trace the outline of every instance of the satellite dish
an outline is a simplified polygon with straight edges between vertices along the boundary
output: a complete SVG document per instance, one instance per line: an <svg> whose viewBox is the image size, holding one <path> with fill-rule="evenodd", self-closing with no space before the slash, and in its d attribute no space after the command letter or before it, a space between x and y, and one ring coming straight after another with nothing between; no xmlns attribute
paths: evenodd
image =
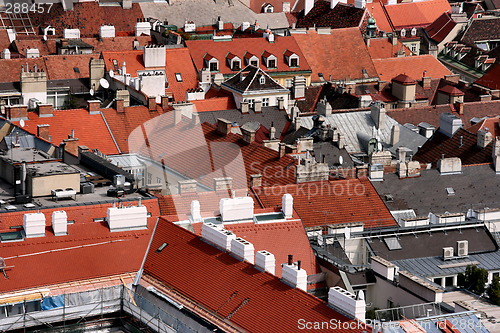
<svg viewBox="0 0 500 333"><path fill-rule="evenodd" d="M102 88L103 87L105 89L109 88L109 83L105 78L101 78L99 82Z"/></svg>
<svg viewBox="0 0 500 333"><path fill-rule="evenodd" d="M90 95L93 96L94 96L95 92L93 88L91 88L90 91Z"/></svg>
<svg viewBox="0 0 500 333"><path fill-rule="evenodd" d="M20 121L20 126L22 129L25 125L25 122L22 118Z"/></svg>
<svg viewBox="0 0 500 333"><path fill-rule="evenodd" d="M343 163L343 157L341 156L339 156L339 164L342 165Z"/></svg>
<svg viewBox="0 0 500 333"><path fill-rule="evenodd" d="M109 71L109 75L112 79L114 77L114 73L113 70L111 70Z"/></svg>

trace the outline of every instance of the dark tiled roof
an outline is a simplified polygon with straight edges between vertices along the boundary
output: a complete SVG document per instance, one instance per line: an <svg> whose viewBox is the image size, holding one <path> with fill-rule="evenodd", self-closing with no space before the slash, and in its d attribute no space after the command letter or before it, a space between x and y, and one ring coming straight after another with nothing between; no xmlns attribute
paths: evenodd
<svg viewBox="0 0 500 333"><path fill-rule="evenodd" d="M485 10L484 9L481 4L481 2L476 2L470 1L472 2L467 1L462 3L463 11L463 12L467 14L467 18L469 18L470 19L476 12L481 11L481 12Z"/></svg>
<svg viewBox="0 0 500 333"><path fill-rule="evenodd" d="M260 68L249 65L245 68L229 79L223 82L222 86L228 87L242 93L251 91L274 90L284 90L285 88L279 84L274 80Z"/></svg>
<svg viewBox="0 0 500 333"><path fill-rule="evenodd" d="M474 19L461 38L461 42L466 44L469 46L475 46L475 42L480 41L492 40L496 40L500 39L500 18L488 18Z"/></svg>
<svg viewBox="0 0 500 333"><path fill-rule="evenodd" d="M100 25L111 24L115 26L116 31L134 31L136 20L144 18L139 3L133 3L131 9L123 9L120 5L114 6L100 6L98 2L84 2L80 3L76 2L73 10L64 10L62 4L58 3L52 4L49 11L49 5L43 5L45 9L44 13L30 12L30 18L33 26L37 27L50 25L56 29L56 35L62 35L64 29L70 27L79 28L82 37L92 37L99 33Z"/></svg>
<svg viewBox="0 0 500 333"><path fill-rule="evenodd" d="M430 38L439 43L443 41L444 39L451 31L456 25L456 23L451 17L449 13L445 12L434 21L430 25L425 28L425 30Z"/></svg>
<svg viewBox="0 0 500 333"><path fill-rule="evenodd" d="M492 146L491 142L486 148L477 148L477 135L461 128L451 138L439 131L437 131L432 138L425 143L417 152L414 156L413 159L422 163L432 163L434 167L437 165L437 161L442 158L443 154L445 158L458 157L462 160L462 165L466 165L486 163L490 163L492 159L491 155L492 151Z"/></svg>
<svg viewBox="0 0 500 333"><path fill-rule="evenodd" d="M328 27L336 29L339 28L358 27L359 26L364 15L364 9L360 9L339 3L332 9L330 9L330 1L324 1L320 0L315 2L314 6L307 15L299 18L296 24L296 28L311 27L315 26L318 27Z"/></svg>
<svg viewBox="0 0 500 333"><path fill-rule="evenodd" d="M180 227L161 219L156 229L144 267L144 273L157 279L172 289L198 304L217 318L236 325L241 329L250 332L297 332L297 320L303 319L307 322L328 322L332 320L343 322L348 320L317 298L287 285L274 276L256 269L247 262L243 262L230 255L208 244L199 237ZM155 250L164 243L169 244L159 253ZM349 329L353 332L361 332L361 329Z"/></svg>

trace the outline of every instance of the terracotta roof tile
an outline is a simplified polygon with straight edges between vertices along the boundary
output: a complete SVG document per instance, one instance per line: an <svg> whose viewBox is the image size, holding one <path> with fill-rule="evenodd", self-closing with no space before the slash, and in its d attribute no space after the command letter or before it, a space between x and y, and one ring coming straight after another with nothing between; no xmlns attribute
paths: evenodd
<svg viewBox="0 0 500 333"><path fill-rule="evenodd" d="M423 1L407 3L402 3L394 5L384 6L388 16L393 26L397 29L419 27L423 27L429 25L445 12L449 12L451 9L449 2L446 0L429 0L427 1ZM379 17L375 16L378 25Z"/></svg>
<svg viewBox="0 0 500 333"><path fill-rule="evenodd" d="M485 119L474 125L466 129L470 132L476 135L479 130L481 130L487 128L494 138L500 136L500 132L499 119L498 117L495 117L491 118Z"/></svg>
<svg viewBox="0 0 500 333"><path fill-rule="evenodd" d="M414 156L413 159L422 163L432 163L434 167L437 165L437 161L442 158L443 153L445 158L454 157L458 157L462 160L462 165L468 165L486 163L490 163L492 160L492 146L491 142L486 148L477 148L477 135L461 128L451 138L440 132L439 131L435 133L431 140L428 140L417 152Z"/></svg>
<svg viewBox="0 0 500 333"><path fill-rule="evenodd" d="M398 52L402 50L406 56L411 55L411 51L407 47L403 45L399 39L397 41L397 45L393 45L391 40L387 38L374 38L370 40L370 45L368 48L368 50L372 59L391 58L396 57Z"/></svg>
<svg viewBox="0 0 500 333"><path fill-rule="evenodd" d="M94 217L105 217L107 209L112 204L106 204L89 206L69 207L62 208L68 213L68 220L75 220L74 224L68 225L68 236L54 236L50 225L52 211L62 209L44 209L40 211L46 215L46 237L28 238L21 242L0 243L0 251L8 266L15 266L5 271L9 278L4 280L0 286L0 292L4 292L81 280L103 277L137 271L140 267L155 223L159 214L157 202L153 199L141 201L153 215L148 218L148 229L131 231L115 232L111 233L106 223L92 222ZM22 225L24 212L0 213L0 220L5 230L5 225ZM70 268L67 263L72 263Z"/></svg>
<svg viewBox="0 0 500 333"><path fill-rule="evenodd" d="M297 320L302 318L307 322L330 322L334 320L343 322L348 320L320 300L300 290L292 288L270 274L259 271L246 262L242 262L230 255L221 251L205 242L192 233L164 220L159 221L144 268L145 274L156 278L167 286L203 307L222 320L228 320L243 330L250 332L297 332ZM160 253L155 252L158 247L165 242L169 245ZM367 330L366 326L347 330L353 332ZM231 314L230 319L224 319ZM184 265L187 261L191 265ZM355 322L351 327L356 327Z"/></svg>
<svg viewBox="0 0 500 333"><path fill-rule="evenodd" d="M381 59L374 59L373 63L380 78L382 80L388 81L400 74L405 74L414 78L421 78L426 70L426 76L434 78L441 78L446 75L450 75L451 73L447 68L431 55L421 55L419 56L405 57Z"/></svg>
<svg viewBox="0 0 500 333"><path fill-rule="evenodd" d="M391 80L405 85L417 84L416 83L416 81L409 76L404 74L400 74L398 75Z"/></svg>
<svg viewBox="0 0 500 333"><path fill-rule="evenodd" d="M259 67L272 75L275 72L296 72L309 71L310 69L308 62L293 37L289 36L284 37L280 36L275 36L275 43L269 43L267 39L262 37L256 38L236 38L231 41L193 40L186 41L186 45L193 60L195 66L198 71L206 67L204 63L205 54L209 54L218 60L219 64L219 72L223 74L233 74L237 72L232 70L226 60L226 56L229 52L237 56L242 59L253 54L259 59ZM290 68L283 55L286 50L294 51L299 57L299 68ZM268 69L262 58L264 52L274 55L277 59L277 69ZM241 67L244 68L247 64L242 62Z"/></svg>
<svg viewBox="0 0 500 333"><path fill-rule="evenodd" d="M322 82L318 74L322 73L324 79L328 81L331 74L331 80L344 80L349 76L352 80L366 78L362 71L365 70L369 79L378 76L358 27L355 28L333 29L330 34L319 34L315 31L310 30L305 34L292 34L300 47L312 69L313 73L311 78L312 82ZM356 59L356 61L332 61L332 59ZM311 47L311 45L322 45L322 47Z"/></svg>
<svg viewBox="0 0 500 333"><path fill-rule="evenodd" d="M437 90L451 96L464 96L465 94L464 92L457 88L453 86L449 85L445 85L445 86Z"/></svg>
<svg viewBox="0 0 500 333"><path fill-rule="evenodd" d="M495 90L500 89L500 65L497 65L494 67L475 82L476 84Z"/></svg>
<svg viewBox="0 0 500 333"><path fill-rule="evenodd" d="M363 222L366 228L376 228L396 225L396 222L372 185L366 178L355 179L298 184L269 188L257 188L253 190L265 208L281 206L281 198L283 194L290 193L294 199L294 208L302 220L305 227L319 227L328 224L335 224ZM324 211L328 212L325 217Z"/></svg>
<svg viewBox="0 0 500 333"><path fill-rule="evenodd" d="M44 117L40 118L36 112L28 112L29 120L26 120L23 129L28 132L37 135L37 125L42 124L49 124L49 135L52 136L52 143L58 145L72 133L73 129L75 133L75 138L79 138L79 145L84 145L92 149L96 148L104 154L117 154L119 152L107 127L101 114L89 114L88 110L84 109L75 109L71 110L53 110L54 117ZM18 125L20 122L13 122Z"/></svg>
<svg viewBox="0 0 500 333"><path fill-rule="evenodd" d="M448 12L446 12L437 18L437 19L424 29L430 38L439 43L443 41L446 36L450 33L457 23L453 20Z"/></svg>

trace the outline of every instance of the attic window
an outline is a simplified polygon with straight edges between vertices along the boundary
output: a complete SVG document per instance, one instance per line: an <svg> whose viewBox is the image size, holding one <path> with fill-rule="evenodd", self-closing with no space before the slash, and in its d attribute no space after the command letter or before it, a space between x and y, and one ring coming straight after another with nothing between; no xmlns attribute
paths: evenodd
<svg viewBox="0 0 500 333"><path fill-rule="evenodd" d="M230 68L234 71L239 71L241 68L240 64L240 60L236 59L233 59L232 62L232 68Z"/></svg>
<svg viewBox="0 0 500 333"><path fill-rule="evenodd" d="M163 250L163 249L169 244L164 242L156 251L157 253L161 253Z"/></svg>
<svg viewBox="0 0 500 333"><path fill-rule="evenodd" d="M175 73L175 75L177 82L183 82L183 80L181 74L182 73Z"/></svg>
<svg viewBox="0 0 500 333"><path fill-rule="evenodd" d="M274 59L269 59L268 62L268 66L266 67L271 68L276 68L276 60Z"/></svg>
<svg viewBox="0 0 500 333"><path fill-rule="evenodd" d="M258 67L258 60L251 60L250 63L252 66L257 67Z"/></svg>
<svg viewBox="0 0 500 333"><path fill-rule="evenodd" d="M298 67L298 58L296 57L291 57L290 60L290 67Z"/></svg>
<svg viewBox="0 0 500 333"><path fill-rule="evenodd" d="M453 188L449 187L447 188L446 189L447 195L450 196L454 196L455 194L455 192Z"/></svg>
<svg viewBox="0 0 500 333"><path fill-rule="evenodd" d="M266 82L264 75L263 77L262 75L259 79L259 83L261 84L265 84Z"/></svg>
<svg viewBox="0 0 500 333"><path fill-rule="evenodd" d="M80 71L78 67L74 67L73 69L75 73L80 73Z"/></svg>

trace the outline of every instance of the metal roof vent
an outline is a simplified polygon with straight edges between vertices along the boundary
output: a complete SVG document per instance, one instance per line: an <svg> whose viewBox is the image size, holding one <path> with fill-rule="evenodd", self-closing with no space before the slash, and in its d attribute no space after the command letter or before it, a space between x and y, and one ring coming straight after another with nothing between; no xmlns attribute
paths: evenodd
<svg viewBox="0 0 500 333"><path fill-rule="evenodd" d="M446 188L447 195L449 196L453 196L455 195L455 191L454 190L452 187L447 187L449 188Z"/></svg>

